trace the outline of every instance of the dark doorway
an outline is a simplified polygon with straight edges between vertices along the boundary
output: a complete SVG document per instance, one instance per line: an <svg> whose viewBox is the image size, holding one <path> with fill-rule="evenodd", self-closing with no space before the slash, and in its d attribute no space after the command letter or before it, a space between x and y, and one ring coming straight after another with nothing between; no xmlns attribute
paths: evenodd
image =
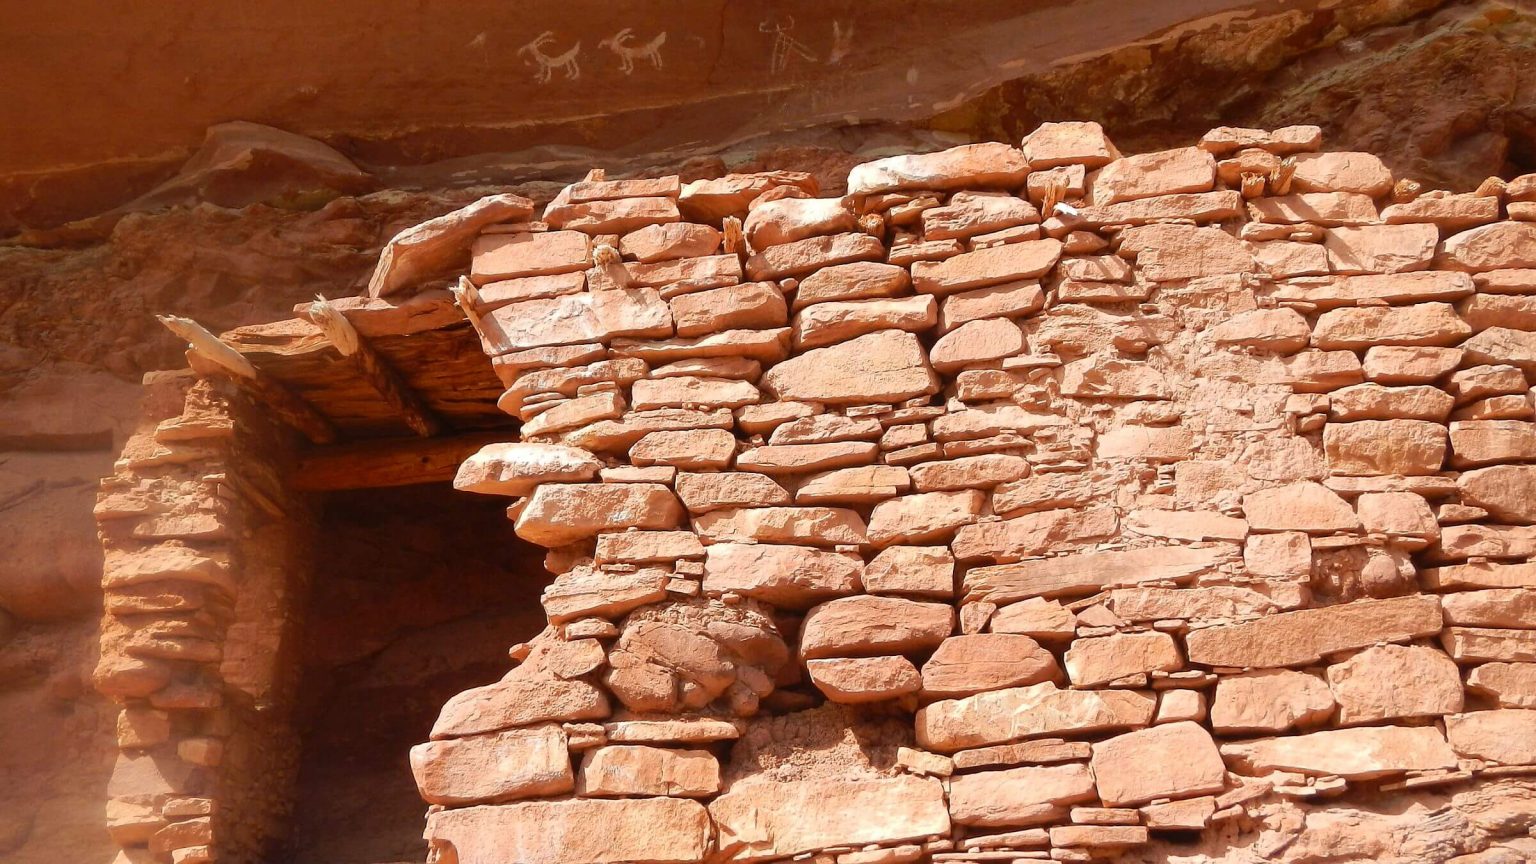
<svg viewBox="0 0 1536 864"><path fill-rule="evenodd" d="M426 807L417 796L406 756L412 745L426 740L442 703L459 691L498 680L510 667L507 647L535 636L546 623L538 598L546 580L541 550L515 537L502 499L457 492L445 484L333 493L323 501L303 642L302 674L296 722L302 745L294 811L287 841L276 860L282 864L420 864L427 850L420 836Z"/></svg>

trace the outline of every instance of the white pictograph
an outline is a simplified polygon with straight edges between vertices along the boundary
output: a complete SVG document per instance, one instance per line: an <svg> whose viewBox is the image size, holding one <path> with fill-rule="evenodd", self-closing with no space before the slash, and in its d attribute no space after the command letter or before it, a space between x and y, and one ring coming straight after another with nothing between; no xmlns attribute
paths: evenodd
<svg viewBox="0 0 1536 864"><path fill-rule="evenodd" d="M782 22L772 19L764 20L759 25L760 32L773 34L774 40L770 56L770 73L777 74L783 72L787 67L792 54L797 55L807 62L815 63L819 60L806 44L788 34L794 29L795 23L793 17L786 17Z"/></svg>
<svg viewBox="0 0 1536 864"><path fill-rule="evenodd" d="M834 20L832 24L833 32L832 44L826 61L827 65L835 65L839 63L851 52L853 43L853 25L851 21L845 26L840 22Z"/></svg>
<svg viewBox="0 0 1536 864"><path fill-rule="evenodd" d="M467 44L467 48L480 54L482 66L489 67L490 63L490 59L488 53L488 33L483 31L478 34Z"/></svg>
<svg viewBox="0 0 1536 864"><path fill-rule="evenodd" d="M562 72L567 80L579 80L580 70L576 60L581 45L579 41L562 54L554 55L545 54L544 48L554 39L553 31L545 31L518 50L517 54L529 58L524 62L536 65L538 70L535 75L535 79L539 84L548 83L557 69Z"/></svg>
<svg viewBox="0 0 1536 864"><path fill-rule="evenodd" d="M667 39L667 34L664 30L646 43L639 45L633 44L636 38L631 28L626 27L599 43L599 47L608 49L620 58L620 70L626 75L633 74L637 60L648 60L654 69L662 69L664 64L659 50Z"/></svg>

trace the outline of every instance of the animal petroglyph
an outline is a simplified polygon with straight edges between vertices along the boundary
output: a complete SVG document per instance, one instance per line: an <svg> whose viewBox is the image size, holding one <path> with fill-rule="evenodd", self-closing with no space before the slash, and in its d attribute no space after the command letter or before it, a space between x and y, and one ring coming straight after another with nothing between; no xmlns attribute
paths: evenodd
<svg viewBox="0 0 1536 864"><path fill-rule="evenodd" d="M626 75L632 74L636 66L636 60L646 60L656 69L661 69L664 65L660 50L667 38L667 34L664 30L644 44L635 44L636 38L631 28L626 27L599 43L599 47L607 48L620 58L620 70Z"/></svg>
<svg viewBox="0 0 1536 864"><path fill-rule="evenodd" d="M580 80L580 70L576 60L582 44L578 41L569 50L557 55L547 54L544 49L554 38L554 31L545 31L517 50L518 56L526 56L526 62L537 66L535 81L541 84L548 83L557 69L562 72L567 80Z"/></svg>
<svg viewBox="0 0 1536 864"><path fill-rule="evenodd" d="M833 35L832 44L826 61L828 65L835 65L841 62L851 52L853 43L853 25L851 21L845 25L837 21L833 21L832 25Z"/></svg>

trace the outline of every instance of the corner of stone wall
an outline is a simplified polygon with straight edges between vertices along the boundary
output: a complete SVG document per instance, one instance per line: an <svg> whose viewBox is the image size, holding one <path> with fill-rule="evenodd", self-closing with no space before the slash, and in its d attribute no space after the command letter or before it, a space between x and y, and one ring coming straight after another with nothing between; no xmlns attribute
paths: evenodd
<svg viewBox="0 0 1536 864"><path fill-rule="evenodd" d="M285 817L297 763L296 738L289 724L297 671L290 646L308 570L300 564L308 544L304 501L286 492L278 473L292 442L260 412L230 389L182 370L147 374L142 420L100 491L95 511L106 556L102 586L106 598L96 688L120 705L117 729L120 752L108 789L107 826L122 849L119 864L172 861L176 864L253 860Z"/></svg>

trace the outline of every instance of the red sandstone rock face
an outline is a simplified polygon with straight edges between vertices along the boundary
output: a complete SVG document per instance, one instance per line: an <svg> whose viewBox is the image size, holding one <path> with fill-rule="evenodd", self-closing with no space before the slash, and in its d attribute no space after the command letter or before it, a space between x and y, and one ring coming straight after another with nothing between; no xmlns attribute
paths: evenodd
<svg viewBox="0 0 1536 864"><path fill-rule="evenodd" d="M277 14L264 24L304 38L253 40L247 22L216 13L189 17L175 4L101 30L87 17L50 9L28 23L43 38L14 52L6 72L19 83L6 125L23 131L0 151L0 231L55 225L110 209L146 192L136 205L185 200L189 190L221 201L290 203L362 183L417 186L519 181L530 164L578 173L589 159L552 146L583 145L642 170L700 142L719 147L790 129L798 133L785 148L825 142L842 151L850 117L873 126L906 123L962 132L971 140L1015 140L1047 117L1089 117L1102 122L1136 153L1185 144L1217 123L1276 126L1325 117L1332 142L1381 154L1396 173L1467 189L1530 150L1530 110L1516 95L1529 85L1529 16L1493 1L1455 4L1410 0L1285 11L1247 2L1163 4L1143 17L1123 17L1113 5L1079 0L1067 9L988 4L976 9L979 27L955 29L943 10L917 6L895 15L793 2L770 17L716 2L637 11L621 22L579 9L545 9L533 18L481 9L476 32L405 7L375 10L381 27L365 41L337 48L331 28ZM321 158L268 133L250 144L224 132L221 158L159 187L210 126L234 117L253 119L326 141ZM1096 168L1113 158L1106 136L1064 128L1024 149L1039 167ZM1276 160L1316 140L1255 139L1223 132L1212 140L1219 160L1255 164L1254 147ZM144 36L173 28L178 32L175 57L140 62ZM395 98L425 81L456 110L450 115ZM67 105L42 100L61 82L87 82ZM139 97L132 117L107 114L120 91ZM735 170L785 166L728 153ZM839 182L852 160L838 155L836 166L814 166ZM1343 176L1325 163L1302 172L1302 180ZM257 183L236 178L243 162L261 168ZM734 83L721 94L717 74L727 67ZM1378 185L1382 169L1378 169L1352 187ZM199 74L236 86L201 87Z"/></svg>

